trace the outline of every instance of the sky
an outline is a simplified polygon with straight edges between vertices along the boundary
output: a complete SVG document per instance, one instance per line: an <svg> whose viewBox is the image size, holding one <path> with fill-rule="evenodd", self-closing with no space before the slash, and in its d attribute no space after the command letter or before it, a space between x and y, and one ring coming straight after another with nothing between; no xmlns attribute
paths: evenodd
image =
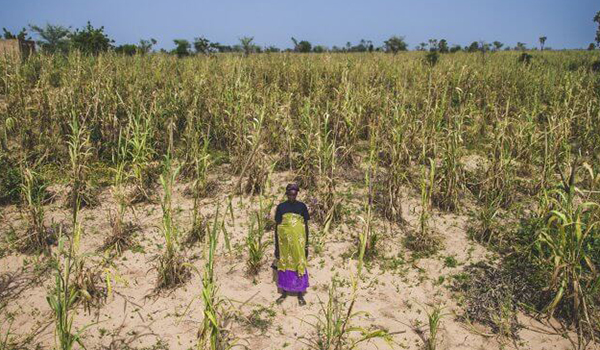
<svg viewBox="0 0 600 350"><path fill-rule="evenodd" d="M451 44L466 45L474 41L492 42L497 40L511 46L523 41L529 47L538 45L540 36L548 37L546 45L555 49L574 48L586 48L594 39L597 26L593 21L594 14L600 10L600 0L355 0L221 0L217 1L181 0L0 0L0 26L15 32L30 24L42 25L49 23L80 28L90 20L93 26L104 26L107 34L115 40L115 44L136 43L141 39L155 38L158 42L156 48L174 49L173 39L186 39L192 41L196 37L202 36L223 44L236 44L241 36L253 36L255 43L261 46L273 45L283 48L292 47L291 37L309 41L314 45L343 46L349 41L356 45L360 39L371 40L377 47L392 35L404 36L411 49L430 38L445 39Z"/></svg>

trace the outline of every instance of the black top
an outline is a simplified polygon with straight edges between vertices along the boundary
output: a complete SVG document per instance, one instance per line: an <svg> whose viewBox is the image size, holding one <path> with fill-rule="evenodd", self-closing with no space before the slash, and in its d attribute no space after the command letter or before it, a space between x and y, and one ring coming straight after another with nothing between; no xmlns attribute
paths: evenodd
<svg viewBox="0 0 600 350"><path fill-rule="evenodd" d="M282 222L282 216L287 213L294 213L300 215L304 218L305 222L310 219L307 207L303 202L297 201L292 202L286 201L279 204L276 209L275 216L275 220L278 225Z"/></svg>

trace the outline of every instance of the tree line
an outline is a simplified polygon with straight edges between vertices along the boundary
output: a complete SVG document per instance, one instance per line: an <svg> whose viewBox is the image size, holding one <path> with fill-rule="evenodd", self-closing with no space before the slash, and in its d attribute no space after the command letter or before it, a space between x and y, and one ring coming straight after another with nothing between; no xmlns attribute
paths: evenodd
<svg viewBox="0 0 600 350"><path fill-rule="evenodd" d="M195 54L203 54L237 52L247 55L254 53L285 52L313 53L334 52L386 52L395 54L401 51L408 51L409 46L403 36L394 35L384 41L382 46L375 46L371 40L362 39L356 44L348 42L343 46L334 46L330 48L323 45L313 45L310 41L291 38L292 48L281 49L272 45L262 47L254 43L254 37L245 36L240 38L238 44L230 45L213 42L202 36L197 37L192 41L185 39L173 39L174 48L170 50L160 49L160 52L168 53L183 57ZM114 45L114 40L108 36L103 27L95 27L88 21L86 26L73 30L69 27L60 25L46 24L45 26L29 25L29 31L35 34L39 38L36 43L44 53L66 53L72 50L76 50L89 54L95 54L111 50L121 54L129 55L150 53L157 42L154 38L142 39L136 44ZM488 43L484 41L473 41L470 45L463 46L456 44L451 46L446 39L431 39L426 42L422 42L415 46L415 50L440 53L471 52L481 52L507 50L527 51L531 49L537 51L537 47L528 48L524 42L518 42L513 48L499 41ZM10 39L32 40L26 28L15 34L3 27L3 38ZM598 24L595 41L589 44L588 50L593 50L600 46L600 10L592 20ZM542 35L539 39L539 50L552 50L546 46L547 37Z"/></svg>

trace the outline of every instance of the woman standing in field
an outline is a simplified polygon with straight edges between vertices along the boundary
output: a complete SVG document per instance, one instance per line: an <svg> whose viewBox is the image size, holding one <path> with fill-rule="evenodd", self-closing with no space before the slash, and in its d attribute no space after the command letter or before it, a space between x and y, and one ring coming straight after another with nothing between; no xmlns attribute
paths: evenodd
<svg viewBox="0 0 600 350"><path fill-rule="evenodd" d="M278 274L277 285L282 291L282 295L276 301L279 305L287 296L289 292L298 293L298 300L300 305L306 305L303 295L309 285L307 267L308 245L308 227L309 213L306 205L296 199L299 189L298 184L288 184L286 188L286 193L288 200L278 205L275 214L275 257L277 260L276 266Z"/></svg>

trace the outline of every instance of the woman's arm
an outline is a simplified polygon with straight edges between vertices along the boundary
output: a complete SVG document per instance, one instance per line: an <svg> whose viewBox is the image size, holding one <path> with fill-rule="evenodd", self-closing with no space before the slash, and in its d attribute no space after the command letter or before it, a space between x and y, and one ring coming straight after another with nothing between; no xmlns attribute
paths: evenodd
<svg viewBox="0 0 600 350"><path fill-rule="evenodd" d="M279 247L278 240L277 224L275 225L274 240L274 245L275 249L274 254L276 259L279 259L280 257Z"/></svg>
<svg viewBox="0 0 600 350"><path fill-rule="evenodd" d="M305 245L305 256L308 260L308 253L309 239L309 235L308 220L306 220L304 221L305 225L306 238Z"/></svg>

